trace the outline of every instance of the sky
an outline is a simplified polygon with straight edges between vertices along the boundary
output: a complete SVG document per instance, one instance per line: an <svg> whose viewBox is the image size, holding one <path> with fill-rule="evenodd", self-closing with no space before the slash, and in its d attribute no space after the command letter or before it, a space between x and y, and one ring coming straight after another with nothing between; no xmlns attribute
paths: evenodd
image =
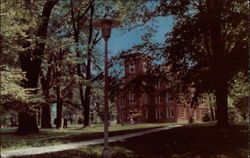
<svg viewBox="0 0 250 158"><path fill-rule="evenodd" d="M126 50L136 45L141 43L141 36L147 31L143 28L145 27L139 27L137 28L125 33L121 29L117 28L112 29L111 38L110 36L109 43L109 56L113 56L122 51L122 50ZM157 42L164 42L166 33L171 31L173 24L172 26L173 19L170 17L158 17L154 19L157 21L150 21L146 24L149 25L155 25L158 27L154 37L153 38L154 41ZM102 46L104 46L103 41L101 43Z"/></svg>

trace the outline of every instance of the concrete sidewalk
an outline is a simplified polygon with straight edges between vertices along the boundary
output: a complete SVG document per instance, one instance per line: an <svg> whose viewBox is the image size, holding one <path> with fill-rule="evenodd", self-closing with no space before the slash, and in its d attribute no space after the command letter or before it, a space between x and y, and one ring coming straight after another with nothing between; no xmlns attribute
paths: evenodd
<svg viewBox="0 0 250 158"><path fill-rule="evenodd" d="M91 145L103 144L104 142L103 138L101 139L88 140L84 141L71 143L65 144L48 146L40 147L32 147L30 148L13 150L1 152L1 158L10 158L14 156L23 156L39 154L47 153L51 152L55 152L72 149L79 148L84 146ZM109 142L114 142L130 138L147 134L170 129L181 126L182 125L174 125L176 126L165 127L147 130L145 131L128 134L116 136L109 137Z"/></svg>

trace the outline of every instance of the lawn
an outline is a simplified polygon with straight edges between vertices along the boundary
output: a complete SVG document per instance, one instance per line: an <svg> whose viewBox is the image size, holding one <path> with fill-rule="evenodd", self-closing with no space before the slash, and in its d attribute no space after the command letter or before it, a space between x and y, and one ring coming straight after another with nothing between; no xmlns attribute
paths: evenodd
<svg viewBox="0 0 250 158"><path fill-rule="evenodd" d="M220 128L214 125L197 125L195 126L185 126L172 129L166 131L162 131L133 138L123 141L111 143L111 149L113 153L113 158L247 158L248 152L248 125L232 125L224 128ZM71 150L53 153L39 155L33 156L28 156L34 158L55 158L53 157L62 158L96 158L100 156L102 150L102 146L98 145L99 146L92 146L80 148L75 150ZM29 158L27 157L19 157L22 158Z"/></svg>
<svg viewBox="0 0 250 158"><path fill-rule="evenodd" d="M68 143L99 138L103 138L103 126L101 125L97 125L93 127L81 129L82 125L69 125L69 128L63 129L64 130L50 129L40 129L40 132L38 133L26 135L22 135L18 134L15 133L16 129L15 128L1 129L0 135L1 139L1 149L2 151L23 148L43 146L58 144ZM133 132L142 131L146 129L156 128L165 126L174 125L172 124L162 123L158 123L156 124L144 124L124 125L124 126L116 124L117 125L111 125L109 129L110 133L110 136L125 134Z"/></svg>

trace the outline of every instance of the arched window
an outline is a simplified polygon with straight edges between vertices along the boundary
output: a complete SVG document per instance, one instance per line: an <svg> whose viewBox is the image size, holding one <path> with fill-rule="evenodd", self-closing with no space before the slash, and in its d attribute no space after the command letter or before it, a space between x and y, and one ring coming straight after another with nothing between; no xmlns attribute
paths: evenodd
<svg viewBox="0 0 250 158"><path fill-rule="evenodd" d="M135 63L130 63L129 66L129 73L135 73Z"/></svg>
<svg viewBox="0 0 250 158"><path fill-rule="evenodd" d="M141 63L143 64L143 72L147 72L147 63L145 62Z"/></svg>

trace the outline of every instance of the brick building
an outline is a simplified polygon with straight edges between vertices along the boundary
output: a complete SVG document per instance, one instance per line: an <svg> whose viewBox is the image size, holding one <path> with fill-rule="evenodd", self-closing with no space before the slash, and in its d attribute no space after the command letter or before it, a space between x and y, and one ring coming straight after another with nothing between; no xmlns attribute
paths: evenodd
<svg viewBox="0 0 250 158"><path fill-rule="evenodd" d="M151 83L145 83L146 85L149 84L153 85L148 92L136 93L136 88L132 91L127 91L121 92L119 96L117 96L116 100L117 112L118 110L117 119L118 123L124 123L132 121L145 123L148 122L188 122L191 117L193 118L195 122L201 122L204 114L207 108L203 106L200 106L195 109L190 107L190 103L183 103L178 102L178 103L171 99L170 93L166 91L171 85L171 80L173 80L173 77L169 76L168 80L148 81ZM130 81L140 75L146 75L151 68L151 58L140 53L136 53L125 57L125 75L123 79L123 85L120 86L125 88L125 85L130 83Z"/></svg>

